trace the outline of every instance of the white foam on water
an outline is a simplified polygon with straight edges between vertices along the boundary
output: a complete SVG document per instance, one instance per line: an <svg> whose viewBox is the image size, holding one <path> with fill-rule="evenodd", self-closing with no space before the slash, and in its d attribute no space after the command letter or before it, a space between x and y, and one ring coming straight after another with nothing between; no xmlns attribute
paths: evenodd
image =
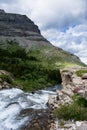
<svg viewBox="0 0 87 130"><path fill-rule="evenodd" d="M0 93L0 130L9 130L13 129L14 130L21 126L21 124L23 124L26 120L26 118L23 118L23 119L19 121L18 122L16 118L22 109L21 105L18 103L18 95L22 96L20 95L23 94L23 91L19 89L13 88L14 89L9 89L1 90Z"/></svg>
<svg viewBox="0 0 87 130"><path fill-rule="evenodd" d="M21 121L17 120L11 118L10 120L10 118L5 120L2 124L5 128L8 128L6 129L5 130L9 129L7 130L12 130L10 129L15 130L19 130L20 127L24 124L25 124L26 121L28 121L28 117L26 117L22 119L20 120Z"/></svg>
<svg viewBox="0 0 87 130"><path fill-rule="evenodd" d="M7 129L0 124L0 130L9 130Z"/></svg>
<svg viewBox="0 0 87 130"><path fill-rule="evenodd" d="M9 117L10 118L12 117L10 116L15 116L16 115L20 112L21 108L20 106L16 104L13 104L9 106L8 107L3 109L0 113L0 120L3 119L3 120Z"/></svg>
<svg viewBox="0 0 87 130"><path fill-rule="evenodd" d="M38 91L34 94L30 93L25 93L21 90L16 88L14 88L10 89L0 90L0 130L20 130L20 127L28 121L29 121L29 117L27 116L21 118L19 115L20 115L21 110L28 109L26 108L41 109L45 109L47 108L46 104L48 100L49 95L55 95L56 93L51 91L45 90Z"/></svg>
<svg viewBox="0 0 87 130"><path fill-rule="evenodd" d="M30 96L29 94L27 97L27 98L33 102L34 102L34 105L30 106L30 108L39 109L43 109L47 108L46 104L48 100L49 95L52 94L50 95L55 95L55 92L51 92L47 91L49 92L44 91L40 91L40 95L39 93L36 93Z"/></svg>
<svg viewBox="0 0 87 130"><path fill-rule="evenodd" d="M20 89L14 88L10 89L4 89L0 91L0 95L7 96L5 97L10 96L8 97L12 98L18 95L19 94L23 93L24 92Z"/></svg>

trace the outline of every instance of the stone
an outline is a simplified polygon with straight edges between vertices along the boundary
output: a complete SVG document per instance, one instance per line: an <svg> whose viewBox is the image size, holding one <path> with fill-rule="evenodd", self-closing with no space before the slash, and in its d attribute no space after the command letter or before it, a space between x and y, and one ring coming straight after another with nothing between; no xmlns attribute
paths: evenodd
<svg viewBox="0 0 87 130"><path fill-rule="evenodd" d="M84 90L80 90L77 92L80 96L84 97L85 91Z"/></svg>
<svg viewBox="0 0 87 130"><path fill-rule="evenodd" d="M65 124L64 127L66 129L70 129L71 128L75 129L75 127L76 129L75 124Z"/></svg>
<svg viewBox="0 0 87 130"><path fill-rule="evenodd" d="M87 79L87 73L86 73L82 75L82 79Z"/></svg>
<svg viewBox="0 0 87 130"><path fill-rule="evenodd" d="M7 89L12 87L11 84L8 83L4 80L0 78L0 89ZM0 75L6 75L10 76L12 75L8 72L4 70L0 70Z"/></svg>
<svg viewBox="0 0 87 130"><path fill-rule="evenodd" d="M28 123L30 124L26 124L28 125L24 128L21 128L21 130L54 130L55 129L54 126L55 128L54 123L53 117L51 117L50 112L49 110L44 110L46 111L40 110L33 110L32 108L32 111L28 111L27 109L28 114L27 112L28 116L29 114L33 115L33 118L31 122ZM26 109L25 112L23 113L26 113Z"/></svg>

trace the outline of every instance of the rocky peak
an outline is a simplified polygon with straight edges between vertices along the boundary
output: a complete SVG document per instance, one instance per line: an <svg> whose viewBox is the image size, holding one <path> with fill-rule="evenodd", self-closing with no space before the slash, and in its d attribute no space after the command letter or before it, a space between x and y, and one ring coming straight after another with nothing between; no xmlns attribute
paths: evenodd
<svg viewBox="0 0 87 130"><path fill-rule="evenodd" d="M47 46L51 45L41 34L39 29L37 25L33 24L35 23L25 15L17 14L10 13L6 13L4 10L0 9L0 41L5 41L10 40L8 41L12 40L12 41L16 40L20 45L30 48L34 45L49 45Z"/></svg>
<svg viewBox="0 0 87 130"><path fill-rule="evenodd" d="M0 8L0 13L5 13L5 11L1 9Z"/></svg>
<svg viewBox="0 0 87 130"><path fill-rule="evenodd" d="M39 30L37 25L36 25L25 15L15 14L9 13L5 13L5 11L0 9L0 35L7 36L27 36L31 33L29 32L33 32L39 34L40 34L40 30Z"/></svg>

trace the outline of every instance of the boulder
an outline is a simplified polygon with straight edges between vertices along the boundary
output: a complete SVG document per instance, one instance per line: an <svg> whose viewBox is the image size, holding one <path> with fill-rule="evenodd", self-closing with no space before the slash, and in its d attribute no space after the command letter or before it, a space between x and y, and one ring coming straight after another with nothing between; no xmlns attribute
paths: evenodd
<svg viewBox="0 0 87 130"><path fill-rule="evenodd" d="M20 129L23 130L54 130L55 128L54 124L54 120L52 116L50 115L50 111L48 110L33 110L35 109L27 110L29 109L25 110L24 112L21 112L21 114L25 115L23 114L32 115L32 119L33 120L29 121L30 122L26 124L28 125Z"/></svg>

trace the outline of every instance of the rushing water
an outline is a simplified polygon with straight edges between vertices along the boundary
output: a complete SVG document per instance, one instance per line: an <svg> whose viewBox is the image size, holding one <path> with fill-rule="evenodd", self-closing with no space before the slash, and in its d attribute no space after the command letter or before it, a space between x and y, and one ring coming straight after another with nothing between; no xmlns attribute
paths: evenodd
<svg viewBox="0 0 87 130"><path fill-rule="evenodd" d="M21 126L22 126L28 122L32 120L32 116L28 114L22 115L24 114L20 114L21 112L22 111L28 109L36 109L34 110L39 109L37 110L41 109L45 109L47 108L47 104L46 106L48 99L49 95L56 95L56 89L58 89L62 87L59 85L56 86L52 88L49 88L45 90L40 90L35 92L34 94L30 93L26 93L21 90L16 88L1 90L0 93L0 130L20 130Z"/></svg>

